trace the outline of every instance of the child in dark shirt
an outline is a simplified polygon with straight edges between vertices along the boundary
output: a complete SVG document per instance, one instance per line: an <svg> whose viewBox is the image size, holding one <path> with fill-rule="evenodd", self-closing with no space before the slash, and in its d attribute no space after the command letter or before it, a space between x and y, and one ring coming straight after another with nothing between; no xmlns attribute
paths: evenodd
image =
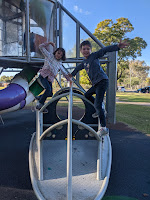
<svg viewBox="0 0 150 200"><path fill-rule="evenodd" d="M100 136L105 135L108 133L108 128L106 128L106 122L105 115L103 107L103 103L104 95L107 89L108 85L108 77L100 65L99 58L100 58L106 54L107 52L111 52L120 50L120 48L124 48L128 46L128 42L121 42L117 45L113 45L105 47L93 53L92 52L92 46L91 44L87 39L80 44L80 50L81 52L84 57L84 59L81 64L78 65L71 74L73 75L71 76L75 76L80 70L85 69L91 81L92 85L92 87L84 94L87 99L92 100L92 95L96 93L96 99L95 97L94 106L96 111L97 112L92 115L93 118L98 117L100 118L100 122L101 126L99 130L98 129L98 133Z"/></svg>

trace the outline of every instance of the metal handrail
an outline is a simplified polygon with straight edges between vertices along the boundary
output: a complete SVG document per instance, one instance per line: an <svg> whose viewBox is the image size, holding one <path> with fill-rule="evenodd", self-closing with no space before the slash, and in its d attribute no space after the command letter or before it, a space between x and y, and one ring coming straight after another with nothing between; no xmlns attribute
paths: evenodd
<svg viewBox="0 0 150 200"><path fill-rule="evenodd" d="M68 122L67 139L67 198L68 200L72 200L72 107L73 103L72 92L72 84L71 84L69 96L68 113Z"/></svg>
<svg viewBox="0 0 150 200"><path fill-rule="evenodd" d="M72 17L72 21L73 19L79 26L80 27L95 41L99 46L103 48L104 47L106 46L102 44L89 30L78 20L63 6L60 2L58 2L59 8L61 8L71 19Z"/></svg>

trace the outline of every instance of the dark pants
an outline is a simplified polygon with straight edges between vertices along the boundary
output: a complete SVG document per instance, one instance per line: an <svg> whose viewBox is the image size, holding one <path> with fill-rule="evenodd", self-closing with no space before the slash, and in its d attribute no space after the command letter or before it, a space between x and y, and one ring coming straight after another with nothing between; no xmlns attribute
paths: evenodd
<svg viewBox="0 0 150 200"><path fill-rule="evenodd" d="M105 127L106 125L105 110L104 110L102 105L103 103L104 95L107 89L108 85L108 80L106 79L104 79L102 80L94 86L91 87L84 95L85 97L93 103L94 103L95 109L97 113L98 114L100 119L100 123L102 127ZM97 94L96 95L95 101L94 101L92 96L93 94Z"/></svg>
<svg viewBox="0 0 150 200"><path fill-rule="evenodd" d="M47 97L51 97L53 95L52 90L52 83L47 80L47 76L46 78L44 78L40 75L39 77L41 82L45 89L45 90L44 94L40 96L40 98L39 102L44 105L45 102Z"/></svg>

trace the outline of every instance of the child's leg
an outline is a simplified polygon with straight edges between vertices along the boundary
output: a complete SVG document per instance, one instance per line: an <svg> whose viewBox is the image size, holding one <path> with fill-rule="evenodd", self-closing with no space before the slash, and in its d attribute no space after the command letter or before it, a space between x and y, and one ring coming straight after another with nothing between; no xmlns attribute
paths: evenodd
<svg viewBox="0 0 150 200"><path fill-rule="evenodd" d="M95 94L95 87L92 86L84 95L84 96L94 104L94 100L95 100L93 96L91 95Z"/></svg>
<svg viewBox="0 0 150 200"><path fill-rule="evenodd" d="M39 101L43 106L45 102L47 97L52 96L52 83L47 80L47 78L44 78L40 75L39 77L45 89L45 91L43 95L42 94Z"/></svg>
<svg viewBox="0 0 150 200"><path fill-rule="evenodd" d="M96 88L96 96L95 101L94 105L95 103L95 108L100 119L100 123L102 127L106 127L105 111L104 110L102 106L103 101L105 92L106 92L108 85L108 80L105 80L105 79L101 81L95 86Z"/></svg>

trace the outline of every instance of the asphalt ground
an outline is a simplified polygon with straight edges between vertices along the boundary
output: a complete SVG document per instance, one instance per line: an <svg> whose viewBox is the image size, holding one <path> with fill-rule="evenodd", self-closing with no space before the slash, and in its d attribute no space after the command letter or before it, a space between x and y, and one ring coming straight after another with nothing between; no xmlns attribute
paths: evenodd
<svg viewBox="0 0 150 200"><path fill-rule="evenodd" d="M109 184L106 192L105 197L106 198L111 196L111 200L123 200L123 197L129 197L134 198L140 200L150 200L150 137L129 128L123 124L118 123L115 125L109 125L110 131L110 136L112 144L113 157L111 174ZM10 113L6 113L3 116L4 126L0 120L0 200L37 200L37 199L33 191L30 179L28 157L29 145L32 134L35 132L35 113L30 110L25 110L25 109Z"/></svg>

